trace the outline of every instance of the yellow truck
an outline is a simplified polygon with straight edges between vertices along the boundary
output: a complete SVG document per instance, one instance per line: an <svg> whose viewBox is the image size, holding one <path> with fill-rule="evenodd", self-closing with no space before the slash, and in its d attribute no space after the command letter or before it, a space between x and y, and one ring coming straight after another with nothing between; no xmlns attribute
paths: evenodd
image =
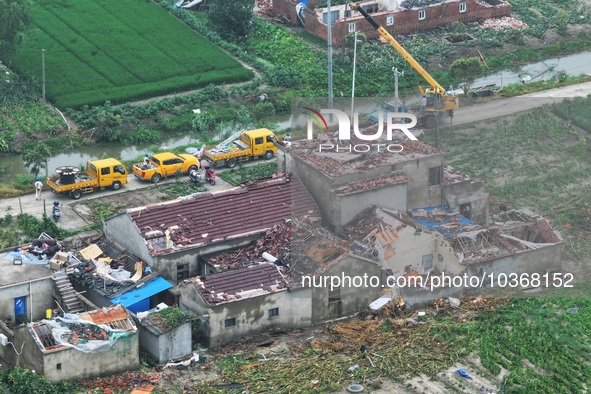
<svg viewBox="0 0 591 394"><path fill-rule="evenodd" d="M150 181L157 184L164 176L174 176L177 171L188 175L193 169L197 170L201 167L199 161L195 156L188 154L177 154L169 152L163 152L165 153L154 154L149 163L146 164L142 163L133 165L133 172L135 176L141 179Z"/></svg>
<svg viewBox="0 0 591 394"><path fill-rule="evenodd" d="M52 178L47 178L47 184L51 189L54 194L65 194L75 199L79 199L83 193L89 193L109 187L114 190L119 190L122 184L128 184L127 177L128 173L124 166L117 160L113 158L105 159L87 162L87 171L81 173L77 167L69 166L58 167L55 172L60 176Z"/></svg>
<svg viewBox="0 0 591 394"><path fill-rule="evenodd" d="M273 155L277 153L277 149L274 144L277 140L276 136L272 131L263 128L259 129L239 132L217 146L205 148L204 157L207 161L216 167L225 165L231 169L240 161L245 161L262 158L266 160L273 158Z"/></svg>

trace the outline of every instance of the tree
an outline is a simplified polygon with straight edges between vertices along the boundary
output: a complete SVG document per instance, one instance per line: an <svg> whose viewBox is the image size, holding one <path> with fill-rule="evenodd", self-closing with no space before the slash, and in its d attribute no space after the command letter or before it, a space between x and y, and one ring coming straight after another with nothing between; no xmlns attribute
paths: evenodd
<svg viewBox="0 0 591 394"><path fill-rule="evenodd" d="M38 175L41 169L46 169L46 176L47 174L47 166L48 160L51 155L51 150L48 145L42 142L28 142L23 146L21 155L25 165L27 168L31 167L31 173L36 176Z"/></svg>
<svg viewBox="0 0 591 394"><path fill-rule="evenodd" d="M250 25L253 18L254 0L216 0L211 5L208 14L209 20L212 26L224 39L239 40L245 38L250 29Z"/></svg>
<svg viewBox="0 0 591 394"><path fill-rule="evenodd" d="M28 31L32 21L32 12L33 2L30 0L0 0L0 49L13 49L24 42Z"/></svg>
<svg viewBox="0 0 591 394"><path fill-rule="evenodd" d="M461 87L466 95L477 77L481 76L484 70L481 61L475 57L470 58L463 58L455 60L451 65L449 71L450 77L456 81L461 82Z"/></svg>

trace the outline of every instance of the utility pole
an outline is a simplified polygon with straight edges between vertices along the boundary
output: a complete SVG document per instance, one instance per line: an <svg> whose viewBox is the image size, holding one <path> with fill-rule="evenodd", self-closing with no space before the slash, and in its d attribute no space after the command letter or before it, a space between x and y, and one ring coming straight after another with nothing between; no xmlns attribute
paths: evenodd
<svg viewBox="0 0 591 394"><path fill-rule="evenodd" d="M329 99L328 103L329 109L333 109L333 91L332 68L332 34L331 30L332 26L331 1L327 0L327 12L328 16L327 20L328 24L327 36L328 46L328 99ZM331 121L332 119L332 113L331 115Z"/></svg>
<svg viewBox="0 0 591 394"><path fill-rule="evenodd" d="M353 68L352 89L351 111L351 119L354 119L354 107L355 87L356 65L356 49L358 40L357 39L358 32L356 31L355 30L354 45L354 51Z"/></svg>
<svg viewBox="0 0 591 394"><path fill-rule="evenodd" d="M399 72L397 68L393 66L392 70L394 74L395 80L395 112L398 112L399 101L398 98L398 77L404 75L404 72Z"/></svg>
<svg viewBox="0 0 591 394"><path fill-rule="evenodd" d="M45 103L45 59L45 49L40 50L42 51L42 98Z"/></svg>

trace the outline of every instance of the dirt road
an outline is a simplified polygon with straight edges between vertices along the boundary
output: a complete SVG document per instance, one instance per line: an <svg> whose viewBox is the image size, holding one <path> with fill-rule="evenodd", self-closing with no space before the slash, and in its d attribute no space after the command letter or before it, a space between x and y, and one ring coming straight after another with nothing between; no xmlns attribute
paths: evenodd
<svg viewBox="0 0 591 394"><path fill-rule="evenodd" d="M591 93L591 81L586 83L578 84L514 97L495 100L489 102L462 107L460 101L460 107L455 113L453 120L453 125L460 125L500 117L507 115L525 111L547 104L561 101L566 98L573 97L585 97ZM448 126L450 121L444 121L444 126Z"/></svg>

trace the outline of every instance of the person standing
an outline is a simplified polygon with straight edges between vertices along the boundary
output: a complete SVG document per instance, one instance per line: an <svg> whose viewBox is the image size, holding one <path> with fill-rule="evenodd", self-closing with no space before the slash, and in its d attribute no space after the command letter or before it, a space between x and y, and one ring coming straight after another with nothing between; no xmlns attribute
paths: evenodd
<svg viewBox="0 0 591 394"><path fill-rule="evenodd" d="M148 163L150 162L148 153L146 153L144 159L144 165L150 164Z"/></svg>
<svg viewBox="0 0 591 394"><path fill-rule="evenodd" d="M423 95L420 104L420 108L419 115L424 115L426 111L427 99L426 95Z"/></svg>
<svg viewBox="0 0 591 394"><path fill-rule="evenodd" d="M37 176L36 181L34 184L36 191L36 200L40 200L41 198L41 193L43 185L39 178Z"/></svg>

